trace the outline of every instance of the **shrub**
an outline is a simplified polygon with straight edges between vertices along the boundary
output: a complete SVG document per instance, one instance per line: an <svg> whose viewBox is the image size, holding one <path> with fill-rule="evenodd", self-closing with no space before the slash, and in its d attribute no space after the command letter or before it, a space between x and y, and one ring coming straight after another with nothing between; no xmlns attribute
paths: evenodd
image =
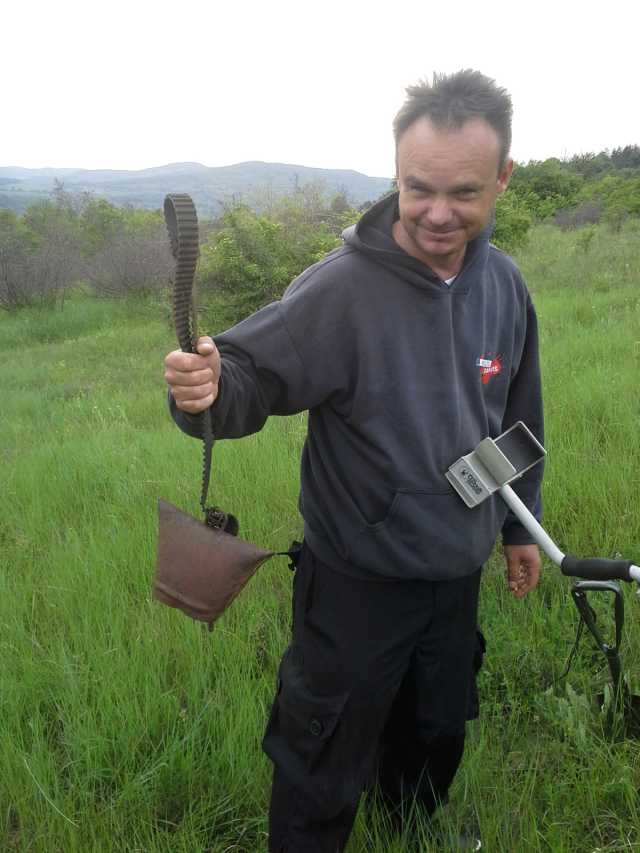
<svg viewBox="0 0 640 853"><path fill-rule="evenodd" d="M76 278L79 272L79 249L80 241L76 213L59 203L44 201L30 206L21 220L9 211L0 211L0 307L6 310L14 310L38 301L54 304L59 300L62 306L66 289Z"/></svg>
<svg viewBox="0 0 640 853"><path fill-rule="evenodd" d="M327 199L314 187L306 187L292 195L273 200L259 215L242 203L229 206L217 223L217 227L203 245L199 275L202 287L225 296L228 322L233 323L281 296L288 284L307 267L318 261L339 244L342 230L357 219L359 214L348 206L343 196Z"/></svg>
<svg viewBox="0 0 640 853"><path fill-rule="evenodd" d="M146 295L166 287L170 279L172 263L165 227L141 231L121 231L113 236L106 244L102 250L96 253L89 263L87 277L94 292L102 296L120 297L135 293Z"/></svg>
<svg viewBox="0 0 640 853"><path fill-rule="evenodd" d="M498 198L496 209L496 221L492 237L493 242L503 250L510 252L526 243L528 232L532 224L533 218L524 199L517 194L508 191Z"/></svg>

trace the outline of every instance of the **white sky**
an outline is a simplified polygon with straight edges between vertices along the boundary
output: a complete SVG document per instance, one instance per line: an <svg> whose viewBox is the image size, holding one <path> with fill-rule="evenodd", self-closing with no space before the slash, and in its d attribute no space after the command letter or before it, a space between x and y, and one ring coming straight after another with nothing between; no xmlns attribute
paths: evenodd
<svg viewBox="0 0 640 853"><path fill-rule="evenodd" d="M640 143L640 4L635 0L615 0L595 5L586 0L510 0L439 1L379 0L261 0L172 0L45 0L6 0L0 12L0 120L0 166L108 168L138 169L178 161L197 161L212 167L256 159L327 168L350 168L375 176L393 174L392 118L403 101L405 87L434 72L476 68L510 90L514 103L514 158L524 161Z"/></svg>

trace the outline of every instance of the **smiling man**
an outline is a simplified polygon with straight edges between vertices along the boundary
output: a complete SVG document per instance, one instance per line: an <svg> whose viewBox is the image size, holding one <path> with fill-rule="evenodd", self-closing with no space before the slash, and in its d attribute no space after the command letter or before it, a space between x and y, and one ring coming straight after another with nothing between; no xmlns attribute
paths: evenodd
<svg viewBox="0 0 640 853"><path fill-rule="evenodd" d="M481 568L502 533L509 588L520 599L537 585L541 559L528 534L495 495L470 511L452 491L443 472L487 436L494 437L522 419L542 443L542 409L535 313L524 282L512 260L489 243L496 199L507 187L510 178L511 102L506 92L477 71L464 71L412 87L394 123L399 192L380 200L344 236L344 245L301 274L281 298L215 339L201 338L197 354L170 353L165 360L172 412L180 427L196 436L198 427L191 415L211 407L216 437L234 438L259 430L268 417L309 410L308 432L302 455L300 509L304 522L304 545L295 571L292 638L280 665L278 687L262 745L274 764L269 843L270 853L335 853L345 848L365 786L377 792L399 826L416 805L429 815L444 801L463 754L466 721L477 714L474 674L481 658L481 638L476 628ZM515 487L522 500L539 517L540 466L533 467Z"/></svg>

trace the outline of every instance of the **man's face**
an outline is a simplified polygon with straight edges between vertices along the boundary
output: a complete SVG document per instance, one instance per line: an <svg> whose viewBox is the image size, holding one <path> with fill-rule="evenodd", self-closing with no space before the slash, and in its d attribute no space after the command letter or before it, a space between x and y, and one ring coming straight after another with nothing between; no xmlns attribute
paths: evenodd
<svg viewBox="0 0 640 853"><path fill-rule="evenodd" d="M500 170L500 141L496 132L484 119L472 118L456 130L436 127L428 118L421 118L411 125L400 139L397 148L397 162L399 193L399 219L394 228L394 238L408 253L421 260L444 277L447 270L452 275L458 272L462 263L467 243L477 236L487 225L497 198L507 187L513 167L511 160Z"/></svg>

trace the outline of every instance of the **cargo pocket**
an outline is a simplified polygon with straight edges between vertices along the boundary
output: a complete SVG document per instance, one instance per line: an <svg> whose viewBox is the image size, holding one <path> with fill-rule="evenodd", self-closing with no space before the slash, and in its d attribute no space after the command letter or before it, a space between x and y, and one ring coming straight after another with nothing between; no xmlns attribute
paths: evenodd
<svg viewBox="0 0 640 853"><path fill-rule="evenodd" d="M263 749L276 766L280 769L293 785L300 790L322 810L333 811L337 806L343 781L340 777L341 752L346 745L339 736L341 719L349 694L345 692L329 696L318 696L309 689L304 680L302 670L290 647L286 652L279 671L278 688L263 741Z"/></svg>

